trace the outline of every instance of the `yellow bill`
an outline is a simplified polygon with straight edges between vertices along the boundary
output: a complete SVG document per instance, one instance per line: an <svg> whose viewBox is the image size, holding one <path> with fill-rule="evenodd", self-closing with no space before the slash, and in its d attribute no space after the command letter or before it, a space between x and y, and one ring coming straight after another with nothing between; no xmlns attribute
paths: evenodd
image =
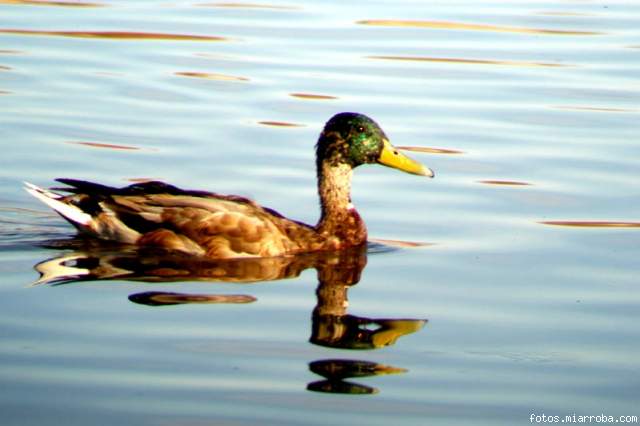
<svg viewBox="0 0 640 426"><path fill-rule="evenodd" d="M387 139L384 139L384 144L383 149L378 159L378 163L390 167L394 168L413 174L430 177L434 177L435 175L433 171L398 151Z"/></svg>

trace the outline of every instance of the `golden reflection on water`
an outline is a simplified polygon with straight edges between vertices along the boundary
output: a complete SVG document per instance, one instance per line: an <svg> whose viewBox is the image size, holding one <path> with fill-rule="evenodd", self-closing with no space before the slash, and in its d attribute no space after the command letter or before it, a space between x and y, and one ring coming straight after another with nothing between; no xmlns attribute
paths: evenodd
<svg viewBox="0 0 640 426"><path fill-rule="evenodd" d="M440 154L455 155L464 154L464 151L457 150L451 149L436 148L428 147L406 146L397 146L396 148L400 150L404 150L408 151L426 153L436 154Z"/></svg>
<svg viewBox="0 0 640 426"><path fill-rule="evenodd" d="M499 32L520 33L546 35L566 35L575 36L598 35L605 34L600 32L565 30L541 29L536 28L518 27L492 25L482 24L475 24L445 21L407 20L362 20L355 23L362 25L392 27L402 27L423 28L436 29L459 30L482 31Z"/></svg>
<svg viewBox="0 0 640 426"><path fill-rule="evenodd" d="M129 296L129 300L135 303L151 306L160 306L190 304L241 304L252 303L257 300L255 297L247 295L222 295L200 294L188 294L172 292L145 292L133 294Z"/></svg>
<svg viewBox="0 0 640 426"><path fill-rule="evenodd" d="M626 222L604 221L541 221L540 224L555 226L571 227L588 228L640 228L640 222Z"/></svg>
<svg viewBox="0 0 640 426"><path fill-rule="evenodd" d="M532 186L533 184L526 182L519 181L497 180L480 180L482 181L478 181L478 183L489 185L508 186Z"/></svg>
<svg viewBox="0 0 640 426"><path fill-rule="evenodd" d="M258 124L266 126L281 127L307 127L303 124L293 123L288 122L274 121L259 121Z"/></svg>
<svg viewBox="0 0 640 426"><path fill-rule="evenodd" d="M41 6L73 7L84 8L103 7L106 5L99 3L86 2L74 1L65 1L43 0L0 0L0 4L14 4L18 5Z"/></svg>
<svg viewBox="0 0 640 426"><path fill-rule="evenodd" d="M81 141L70 141L66 143L91 147L96 148L100 148L120 150L140 150L140 148L132 146L113 144L95 142Z"/></svg>
<svg viewBox="0 0 640 426"><path fill-rule="evenodd" d="M289 96L302 99L317 100L330 100L339 99L339 98L335 96L325 95L314 94L300 93L290 93Z"/></svg>
<svg viewBox="0 0 640 426"><path fill-rule="evenodd" d="M445 63L467 64L482 65L496 65L522 67L566 67L571 65L555 63L532 62L526 61L499 60L479 59L455 58L423 57L395 56L372 55L365 58L372 59L402 61L430 62Z"/></svg>
<svg viewBox="0 0 640 426"><path fill-rule="evenodd" d="M231 39L224 37L181 34L155 33L138 32L116 31L56 31L34 30L12 29L0 29L0 33L5 34L43 36L53 36L79 38L121 39L126 40L163 40L186 41L228 41Z"/></svg>
<svg viewBox="0 0 640 426"><path fill-rule="evenodd" d="M180 76L194 78L222 81L234 81L245 82L250 80L244 77L229 75L215 73L195 72L175 72L174 75Z"/></svg>
<svg viewBox="0 0 640 426"><path fill-rule="evenodd" d="M136 177L132 178L127 178L126 181L131 182L138 183L142 183L154 181L162 181L162 178L158 177Z"/></svg>

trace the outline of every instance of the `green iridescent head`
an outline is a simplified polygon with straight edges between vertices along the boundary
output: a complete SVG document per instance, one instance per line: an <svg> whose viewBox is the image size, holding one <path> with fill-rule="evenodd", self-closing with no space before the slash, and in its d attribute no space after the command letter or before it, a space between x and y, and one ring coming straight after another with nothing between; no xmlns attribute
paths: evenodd
<svg viewBox="0 0 640 426"><path fill-rule="evenodd" d="M392 146L384 132L376 122L367 116L358 113L344 112L333 116L326 124L317 143L316 150L318 170L321 170L321 165L327 163L331 165L347 164L354 168L363 164L377 163L402 170L409 173L433 177L432 171L401 153Z"/></svg>

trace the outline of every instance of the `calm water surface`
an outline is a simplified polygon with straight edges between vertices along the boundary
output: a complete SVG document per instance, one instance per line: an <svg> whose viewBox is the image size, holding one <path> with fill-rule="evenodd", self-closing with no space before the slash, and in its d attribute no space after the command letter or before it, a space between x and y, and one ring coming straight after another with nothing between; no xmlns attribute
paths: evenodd
<svg viewBox="0 0 640 426"><path fill-rule="evenodd" d="M5 425L78 424L194 425L215 424L530 424L531 414L637 416L640 391L640 267L640 147L640 4L634 1L390 2L205 2L0 0L0 302L0 408ZM313 146L324 121L339 111L360 111L377 119L393 142L436 171L436 179L428 180L379 167L357 169L352 196L374 239L394 241L372 245L367 252L300 262L170 266L187 274L171 282L148 282L155 261L110 248L82 246L68 225L21 189L23 179L46 187L57 177L85 178L119 186L153 177L182 186L248 196L289 216L314 224L318 217ZM40 277L33 267L49 258L70 268L108 266L98 280L28 286Z"/></svg>

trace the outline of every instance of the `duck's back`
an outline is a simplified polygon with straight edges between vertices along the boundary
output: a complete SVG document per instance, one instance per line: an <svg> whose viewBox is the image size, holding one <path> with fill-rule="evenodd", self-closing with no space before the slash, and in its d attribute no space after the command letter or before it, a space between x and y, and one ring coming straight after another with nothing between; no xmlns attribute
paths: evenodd
<svg viewBox="0 0 640 426"><path fill-rule="evenodd" d="M248 199L236 196L225 196L209 192L184 190L156 181L136 184L121 188L115 188L89 182L67 179L58 179L68 187L59 189L73 194L62 196L30 185L27 190L53 208L81 231L103 239L144 246L154 246L210 258L263 257L317 250L323 245L322 239L312 227L285 218L277 212L260 206Z"/></svg>

